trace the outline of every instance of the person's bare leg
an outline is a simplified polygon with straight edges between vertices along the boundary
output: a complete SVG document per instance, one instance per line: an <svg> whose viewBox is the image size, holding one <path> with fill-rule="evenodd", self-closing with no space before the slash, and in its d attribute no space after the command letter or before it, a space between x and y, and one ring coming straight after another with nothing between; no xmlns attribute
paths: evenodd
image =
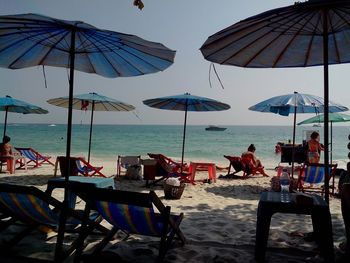
<svg viewBox="0 0 350 263"><path fill-rule="evenodd" d="M350 253L350 183L346 183L344 184L343 185L341 199L341 206L343 219L345 227L346 239L346 244L343 244L343 249L349 253ZM348 173L350 172L348 169Z"/></svg>

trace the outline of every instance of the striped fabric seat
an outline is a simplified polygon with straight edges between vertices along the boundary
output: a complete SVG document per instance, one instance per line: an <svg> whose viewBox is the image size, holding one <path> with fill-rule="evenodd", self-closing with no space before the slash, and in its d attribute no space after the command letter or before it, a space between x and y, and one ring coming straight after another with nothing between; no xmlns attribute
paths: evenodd
<svg viewBox="0 0 350 263"><path fill-rule="evenodd" d="M304 175L303 179L304 183L316 184L323 183L324 181L325 172L325 168L321 166L313 166L309 165L304 168Z"/></svg>
<svg viewBox="0 0 350 263"><path fill-rule="evenodd" d="M104 219L110 223L113 227L110 232L95 248L94 252L90 255L94 256L98 255L119 230L125 233L156 237L160 238L158 261L161 261L164 257L167 250L170 246L175 236L184 244L185 238L180 229L179 226L183 218L183 213L176 215L170 213L170 206L165 207L153 190L148 193L144 193L97 188L81 183L70 183L69 191L73 192L83 199L86 203L85 216L92 209L98 211ZM77 249L75 261L79 262L84 245L83 241ZM82 227L84 229L84 221Z"/></svg>
<svg viewBox="0 0 350 263"><path fill-rule="evenodd" d="M95 202L97 210L102 216L106 220L112 225L117 228L121 229L129 233L151 236L161 236L162 232L163 226L162 218L156 216L152 208L140 207L131 205L123 204L119 204L102 201L100 202Z"/></svg>
<svg viewBox="0 0 350 263"><path fill-rule="evenodd" d="M37 223L43 225L54 227L58 227L59 218L59 214L55 211L49 207L48 203L45 202L41 199L33 195L16 193L0 192L0 202L2 206L7 208L11 213L15 215L22 221L29 223ZM67 225L76 225L80 224L80 220L71 218L67 221Z"/></svg>
<svg viewBox="0 0 350 263"><path fill-rule="evenodd" d="M101 171L103 168L103 166L99 167L93 166L82 158L74 158L76 162L77 172L85 176L97 176L106 177Z"/></svg>
<svg viewBox="0 0 350 263"><path fill-rule="evenodd" d="M319 192L323 193L324 189L323 185L325 181L325 165L320 163L305 163L300 171L298 179L298 190L305 192ZM332 177L332 181L330 183L333 195L334 193L334 184L335 186L334 180L335 172L338 164L329 164L329 178L326 178L329 182Z"/></svg>
<svg viewBox="0 0 350 263"><path fill-rule="evenodd" d="M48 194L32 186L26 186L0 183L0 214L10 218L6 223L8 224L3 223L0 229L0 234L10 225L18 222L25 227L21 232L13 231L14 236L7 238L6 243L0 245L2 250L5 251L15 245L40 226L40 230L48 228L55 231L59 230L60 214L64 208L68 217L65 221L65 232L77 232L79 228L77 228L82 222L83 218L83 214L79 211L64 207L63 203L54 198ZM55 257L55 262L62 262L64 258L68 256L74 251L77 246L77 240L72 241L72 236L70 236L71 243L65 241L66 249L62 250L62 244L64 240L64 232L62 236L58 237L56 244ZM104 233L108 230L99 224L100 216L96 213L94 214L88 214L86 221L89 229L84 233L86 237L94 228Z"/></svg>
<svg viewBox="0 0 350 263"><path fill-rule="evenodd" d="M45 156L43 155L31 148L23 148L15 147L16 150L23 156L28 159L27 164L33 164L33 168L36 168L46 163L51 165L55 165L49 160L51 157L52 156ZM21 164L21 167L25 166L23 165L25 164Z"/></svg>

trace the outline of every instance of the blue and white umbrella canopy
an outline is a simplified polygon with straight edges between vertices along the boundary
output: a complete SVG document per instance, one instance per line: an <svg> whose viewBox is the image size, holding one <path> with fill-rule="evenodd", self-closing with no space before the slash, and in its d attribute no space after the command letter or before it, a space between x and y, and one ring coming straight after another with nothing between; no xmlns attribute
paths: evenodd
<svg viewBox="0 0 350 263"><path fill-rule="evenodd" d="M185 111L184 130L183 134L182 157L182 163L183 165L186 132L187 116L188 111L206 112L211 111L221 111L230 109L230 105L209 98L196 96L192 95L188 93L184 93L186 94L180 95L169 96L152 99L144 100L143 103L148 106L155 108L167 110Z"/></svg>
<svg viewBox="0 0 350 263"><path fill-rule="evenodd" d="M208 98L191 95L187 93L183 95L168 96L159 98L144 100L143 102L144 104L154 108L169 110L186 111L219 111L226 110L230 109L230 105Z"/></svg>
<svg viewBox="0 0 350 263"><path fill-rule="evenodd" d="M68 183L68 172L70 168L71 135L72 125L72 103L74 87L74 70L101 75L107 77L125 77L143 75L162 71L169 67L174 61L175 51L169 49L162 44L148 41L133 35L99 29L93 26L80 21L68 21L35 14L20 14L0 16L0 67L15 69L25 68L40 65L70 68L69 81L69 99L67 129L66 170L65 182ZM58 252L62 249L63 231L59 231L58 241L56 246ZM60 253L56 252L54 261L61 261ZM68 191L65 191L65 200L68 200Z"/></svg>
<svg viewBox="0 0 350 263"><path fill-rule="evenodd" d="M3 136L5 136L6 135L7 119L8 112L20 113L25 114L46 114L49 112L46 110L41 108L41 107L28 103L27 102L12 98L12 97L8 95L4 97L0 97L0 111L5 111L4 131Z"/></svg>
<svg viewBox="0 0 350 263"><path fill-rule="evenodd" d="M324 99L318 96L306 94L298 93L293 94L288 94L274 97L270 98L250 107L249 106L249 110L263 112L270 112L278 114L283 116L287 116L291 113L324 113ZM348 108L339 104L329 101L329 112L338 112L347 111Z"/></svg>
<svg viewBox="0 0 350 263"><path fill-rule="evenodd" d="M106 77L125 77L149 74L164 70L172 64L174 60L175 52L169 49L162 44L148 41L133 35L110 31L100 29L88 24L80 21L72 21L62 20L36 14L19 14L17 15L10 15L0 16L0 66L12 69L17 69L40 65L45 65L59 67L70 68L72 65L70 61L70 54L74 52L74 69L88 73L94 73Z"/></svg>
<svg viewBox="0 0 350 263"><path fill-rule="evenodd" d="M92 127L94 115L94 111L131 111L135 109L135 107L126 103L119 101L118 100L94 93L89 93L87 94L73 95L73 109L80 110L91 110L90 134L89 139L88 158L88 162L90 162L91 145L92 131ZM59 107L68 108L69 104L69 97L61 97L55 98L47 100L48 103Z"/></svg>

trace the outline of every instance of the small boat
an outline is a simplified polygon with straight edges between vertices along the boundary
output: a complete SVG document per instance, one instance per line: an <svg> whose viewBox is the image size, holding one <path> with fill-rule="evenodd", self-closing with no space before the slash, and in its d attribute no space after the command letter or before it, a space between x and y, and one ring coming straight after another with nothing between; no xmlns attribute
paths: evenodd
<svg viewBox="0 0 350 263"><path fill-rule="evenodd" d="M223 131L227 129L228 128L215 126L213 125L211 125L205 128L206 131Z"/></svg>
<svg viewBox="0 0 350 263"><path fill-rule="evenodd" d="M322 127L321 124L313 124L313 127Z"/></svg>
<svg viewBox="0 0 350 263"><path fill-rule="evenodd" d="M51 127L55 127L57 125L53 124L48 125Z"/></svg>

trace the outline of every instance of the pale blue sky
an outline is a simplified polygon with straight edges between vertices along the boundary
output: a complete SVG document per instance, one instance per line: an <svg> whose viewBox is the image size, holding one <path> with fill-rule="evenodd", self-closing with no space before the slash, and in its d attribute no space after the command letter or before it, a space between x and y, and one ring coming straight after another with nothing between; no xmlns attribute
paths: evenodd
<svg viewBox="0 0 350 263"><path fill-rule="evenodd" d="M142 100L152 98L189 92L192 94L216 99L232 105L230 110L221 112L199 113L189 113L188 124L255 125L291 125L292 117L284 117L273 114L248 111L248 107L273 96L290 93L294 91L323 96L323 67L291 69L248 69L230 66L215 65L226 89L221 88L214 75L212 75L213 87L210 88L208 80L209 62L204 59L199 50L207 37L228 26L248 17L270 9L292 4L294 0L244 0L143 0L145 6L142 12L132 5L133 0L62 0L58 1L40 0L0 0L0 15L28 13L37 13L61 19L72 20L80 20L100 28L132 34L151 41L161 42L168 47L177 51L174 64L163 72L137 77L108 79L94 74L88 74L76 71L74 94L94 92L117 99L135 106L140 120L130 113L108 112L98 112L95 116L95 123L106 124L183 124L183 112L152 109L142 104ZM44 80L41 66L18 70L0 69L1 89L0 96L9 95L36 104L50 111L48 115L28 115L10 114L8 122L61 123L67 123L67 110L47 104L46 99L68 95L67 71L62 68L46 67L48 89L44 85ZM350 92L348 92L350 64L330 66L330 99L350 108ZM73 123L89 123L90 112L74 111ZM298 121L314 115L298 115Z"/></svg>

